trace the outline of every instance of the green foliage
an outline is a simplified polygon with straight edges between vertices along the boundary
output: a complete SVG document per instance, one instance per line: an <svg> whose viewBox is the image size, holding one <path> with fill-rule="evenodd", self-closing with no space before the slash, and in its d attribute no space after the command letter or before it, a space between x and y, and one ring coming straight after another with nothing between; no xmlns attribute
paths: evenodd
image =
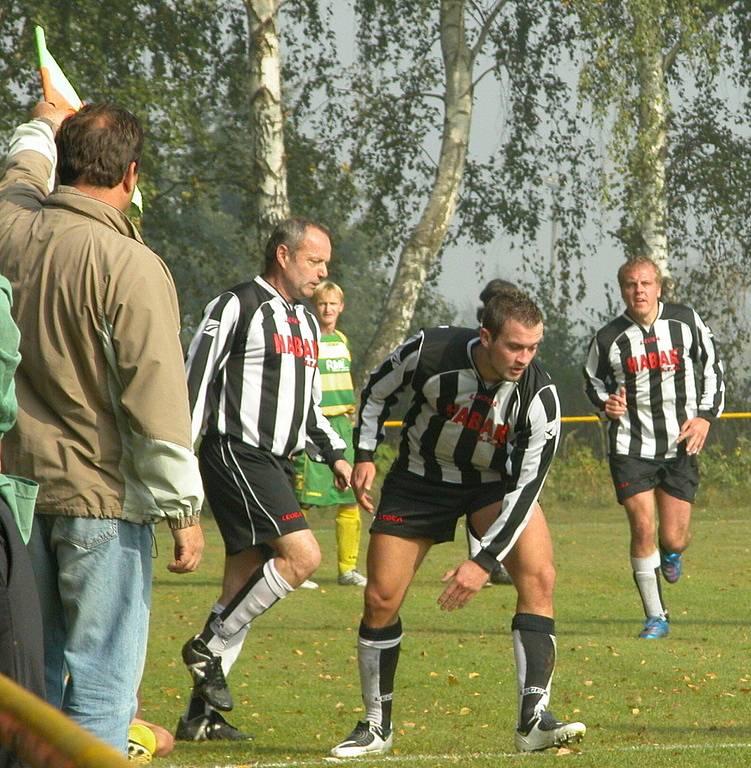
<svg viewBox="0 0 751 768"><path fill-rule="evenodd" d="M552 466L541 496L542 509L556 508L560 505L579 505L583 508L603 508L615 503L615 497L609 470L607 460L596 456L591 446L579 442L572 434L572 439L564 439Z"/></svg>
<svg viewBox="0 0 751 768"><path fill-rule="evenodd" d="M701 483L698 502L701 506L710 507L730 503L741 505L748 502L751 491L751 440L745 436L740 436L734 446L729 448L719 443L713 443L703 450L699 460Z"/></svg>

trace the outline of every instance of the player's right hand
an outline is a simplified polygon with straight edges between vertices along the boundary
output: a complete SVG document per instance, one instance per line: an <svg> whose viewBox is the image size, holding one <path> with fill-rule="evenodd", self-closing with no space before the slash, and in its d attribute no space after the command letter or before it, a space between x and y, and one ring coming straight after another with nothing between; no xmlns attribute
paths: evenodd
<svg viewBox="0 0 751 768"><path fill-rule="evenodd" d="M353 489L358 502L366 512L373 515L374 509L374 505L370 493L376 474L376 467L374 462L365 461L355 463L350 480Z"/></svg>
<svg viewBox="0 0 751 768"><path fill-rule="evenodd" d="M610 395L605 403L604 408L606 416L612 419L618 419L626 412L627 406L626 392L625 387L621 387L619 391Z"/></svg>

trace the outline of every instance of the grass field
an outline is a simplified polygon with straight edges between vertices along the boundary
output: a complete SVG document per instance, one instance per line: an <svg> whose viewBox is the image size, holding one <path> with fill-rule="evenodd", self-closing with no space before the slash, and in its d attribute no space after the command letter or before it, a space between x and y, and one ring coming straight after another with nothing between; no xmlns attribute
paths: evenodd
<svg viewBox="0 0 751 768"><path fill-rule="evenodd" d="M643 618L628 564L626 523L615 503L595 510L543 501L556 543L558 663L551 708L562 719L581 719L589 726L586 740L572 752L517 756L512 749L516 711L515 678L509 627L516 598L512 586L487 588L464 610L446 615L436 608L441 573L464 556L462 532L455 543L434 548L416 579L402 615L405 632L394 703L395 748L392 756L355 761L361 766L430 766L567 765L602 768L627 766L719 768L751 765L751 561L746 508L696 509L693 540L682 581L665 589L672 619L670 638L659 642L635 639ZM256 766L260 768L346 764L324 759L330 747L349 732L361 714L355 647L363 593L357 588L336 586L333 513L326 511L312 519L325 559L316 577L322 589L294 593L255 624L229 680L237 706L227 719L257 737L251 744L178 744L172 755L156 763L165 766ZM201 572L182 578L165 571L170 535L160 530L149 655L142 691L144 716L173 729L189 695L189 678L179 658L183 641L200 628L218 591L223 551L213 521L206 520L207 548Z"/></svg>

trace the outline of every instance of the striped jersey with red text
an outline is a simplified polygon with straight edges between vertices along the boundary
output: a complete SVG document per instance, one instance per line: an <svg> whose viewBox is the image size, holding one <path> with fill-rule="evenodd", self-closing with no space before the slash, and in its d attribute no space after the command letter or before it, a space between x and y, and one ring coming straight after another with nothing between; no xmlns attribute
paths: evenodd
<svg viewBox="0 0 751 768"><path fill-rule="evenodd" d="M530 508L539 493L556 449L560 428L560 410L556 389L548 375L534 360L518 382L485 383L475 368L472 351L479 342L478 330L440 327L421 331L396 349L386 361L372 373L362 394L354 440L356 461L371 461L376 448L383 438L383 424L400 391L407 387L411 389L412 401L404 418L398 454L393 467L434 481L476 486L482 483L503 480L507 481L507 502Z"/></svg>
<svg viewBox="0 0 751 768"><path fill-rule="evenodd" d="M205 308L203 318L190 345L186 362L192 422L192 435L194 442L200 433L231 436L281 457L288 457L303 449L307 433L329 464L343 455L344 442L333 430L319 408L321 393L318 365L319 328L315 317L300 303L289 303L261 276L252 281L238 285L216 297Z"/></svg>
<svg viewBox="0 0 751 768"><path fill-rule="evenodd" d="M610 453L650 459L672 458L679 454L677 439L684 421L699 416L712 421L721 414L724 406L724 373L710 329L693 309L684 305L659 302L657 317L651 327L642 326L624 313L598 331L591 343L584 371L587 396L601 412L610 394L626 388L627 411L619 420L611 420L609 427Z"/></svg>

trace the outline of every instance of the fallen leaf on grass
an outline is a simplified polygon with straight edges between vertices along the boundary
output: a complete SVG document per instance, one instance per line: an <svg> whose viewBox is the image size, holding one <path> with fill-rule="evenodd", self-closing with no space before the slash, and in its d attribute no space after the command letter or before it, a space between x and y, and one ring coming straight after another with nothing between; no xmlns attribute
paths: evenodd
<svg viewBox="0 0 751 768"><path fill-rule="evenodd" d="M449 673L447 677L447 681L449 685L457 685L459 682L457 677L453 674Z"/></svg>

